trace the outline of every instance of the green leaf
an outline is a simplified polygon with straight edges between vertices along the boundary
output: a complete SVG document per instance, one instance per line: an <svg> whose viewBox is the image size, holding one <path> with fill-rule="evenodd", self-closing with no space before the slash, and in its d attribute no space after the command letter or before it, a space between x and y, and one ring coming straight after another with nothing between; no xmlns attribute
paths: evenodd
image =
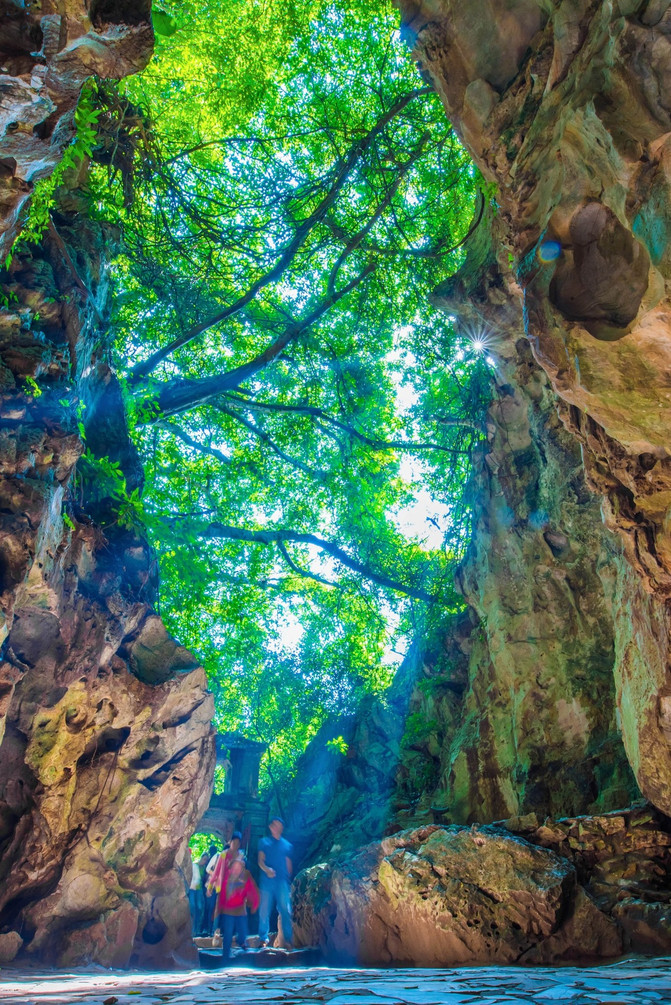
<svg viewBox="0 0 671 1005"><path fill-rule="evenodd" d="M41 396L43 392L33 377L27 376L25 379L26 384L28 385L29 391L32 397L37 398Z"/></svg>
<svg viewBox="0 0 671 1005"><path fill-rule="evenodd" d="M152 23L156 34L167 37L174 35L178 29L178 25L177 21L174 17L159 9L152 10Z"/></svg>

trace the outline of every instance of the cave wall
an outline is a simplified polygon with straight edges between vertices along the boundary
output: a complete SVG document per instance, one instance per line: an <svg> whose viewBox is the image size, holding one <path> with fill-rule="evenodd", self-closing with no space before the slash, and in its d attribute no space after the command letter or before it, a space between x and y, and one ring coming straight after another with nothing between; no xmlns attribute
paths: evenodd
<svg viewBox="0 0 671 1005"><path fill-rule="evenodd" d="M598 499L587 487L579 446L559 421L554 393L523 335L523 317L516 300L505 298L505 282L494 252L500 241L501 221L491 218L472 241L463 268L434 292L433 303L487 339L492 361L492 398L487 417L487 443L475 458L470 492L474 515L472 540L457 575L457 584L480 621L471 636L466 688L456 727L444 736L439 757L441 781L425 806L441 807L456 822L488 821L536 812L539 817L601 812L622 806L640 795L622 746L613 675L616 653L614 597L603 581L615 575L623 560L621 542L603 526Z"/></svg>
<svg viewBox="0 0 671 1005"><path fill-rule="evenodd" d="M140 526L119 517L118 499L78 461L85 449L119 463L130 490L141 485L142 470L128 436L120 387L110 367L106 316L108 259L119 245L119 234L86 216L85 166L59 191L49 227L38 247L19 246L5 275L0 320L0 788L0 935L4 960L8 944L49 963L162 966L194 962L185 880L188 838L209 801L214 764L212 699L196 659L168 635L154 609L157 568ZM0 201L3 259L24 221L35 180L49 174L74 134L74 110L83 81L92 74L119 77L144 67L154 44L147 3L66 1L62 4L43 2L39 12L6 0L0 3Z"/></svg>
<svg viewBox="0 0 671 1005"><path fill-rule="evenodd" d="M476 331L488 331L494 360L486 441L476 455L469 491L474 513L472 540L457 573L457 585L470 607L461 615L446 615L439 631L419 634L386 696L366 700L354 715L326 724L303 756L293 799L291 825L304 844L306 863L403 829L430 824L466 824L527 817L531 820L607 812L630 804L641 795L623 746L614 676L618 647L617 625L622 602L615 589L627 565L621 540L604 526L598 497L587 486L580 447L559 419L556 395L531 353L519 304L508 297L495 253L501 221L491 219L471 241L463 268L434 292L434 305ZM347 754L339 754L327 741L340 734L347 743Z"/></svg>
<svg viewBox="0 0 671 1005"><path fill-rule="evenodd" d="M602 563L595 553L594 569L613 614L614 675L619 719L626 752L642 792L661 809L671 813L671 679L668 662L668 609L670 585L671 461L668 448L671 419L671 341L668 322L670 269L669 154L671 119L671 13L668 3L631 0L540 2L533 0L475 0L467 5L450 0L400 0L404 29L417 57L442 98L448 114L487 179L497 183L500 264L504 277L500 319L486 319L493 333L509 344L523 334L555 393L561 422L580 446L587 479L623 553L610 543L611 560ZM507 328L510 307L524 327Z"/></svg>
<svg viewBox="0 0 671 1005"><path fill-rule="evenodd" d="M539 817L602 812L625 805L642 794L669 813L671 682L668 671L667 545L669 497L669 346L667 304L669 211L663 148L669 123L665 91L671 21L666 4L487 2L466 5L437 1L423 4L401 3L405 30L454 123L488 180L496 183L495 206L474 234L463 269L434 292L434 306L486 341L494 363L486 447L476 459L471 489L476 528L458 583L477 623L445 628L444 640L422 639L413 675L402 669L385 707L406 718L405 730L391 729L386 744L368 706L348 726L349 754L334 770L329 799L339 812L313 810L311 818L323 850L334 844L370 839L373 809L383 832L424 823L487 821L534 813ZM366 792L384 792L384 799L366 800Z"/></svg>

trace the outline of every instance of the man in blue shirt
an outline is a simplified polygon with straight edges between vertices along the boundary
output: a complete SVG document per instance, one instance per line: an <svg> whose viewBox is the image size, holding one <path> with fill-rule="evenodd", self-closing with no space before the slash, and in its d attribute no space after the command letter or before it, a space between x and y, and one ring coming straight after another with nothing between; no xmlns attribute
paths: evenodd
<svg viewBox="0 0 671 1005"><path fill-rule="evenodd" d="M292 845L282 837L284 821L278 816L271 818L269 823L270 837L263 838L259 843L258 860L260 877L259 937L262 945L267 945L270 916L275 904L280 915L284 940L291 949L292 935L292 928L290 894L290 884L292 872Z"/></svg>

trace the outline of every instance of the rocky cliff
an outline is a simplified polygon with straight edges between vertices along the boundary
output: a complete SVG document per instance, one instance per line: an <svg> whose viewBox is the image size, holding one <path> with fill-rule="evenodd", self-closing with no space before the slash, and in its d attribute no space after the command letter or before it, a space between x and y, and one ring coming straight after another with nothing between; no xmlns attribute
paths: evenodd
<svg viewBox="0 0 671 1005"><path fill-rule="evenodd" d="M505 293L505 281L493 251L500 243L500 221L494 220L474 241L463 269L433 295L436 306L458 317L460 323L483 334L494 362L493 399L487 416L488 443L476 461L473 479L474 534L458 575L458 585L480 621L471 635L467 683L456 728L440 750L440 783L431 800L457 822L487 821L531 812L552 815L599 812L626 804L639 794L622 745L614 679L617 610L610 582L623 563L621 543L603 525L598 501L586 484L580 449L558 418L556 397L523 336L524 320L516 300Z"/></svg>
<svg viewBox="0 0 671 1005"><path fill-rule="evenodd" d="M141 484L142 472L127 434L120 388L108 365L107 263L119 236L87 216L86 198L74 174L60 194L39 247L18 247L4 278L0 327L0 799L0 950L6 960L7 946L62 965L86 964L164 966L191 959L190 924L182 867L190 832L208 803L213 769L212 702L196 660L170 637L152 607L156 576L152 553L130 514L124 514L103 475L107 464L116 464L129 492ZM38 14L11 0L0 3L0 107L2 114L0 182L4 258L25 217L35 181L49 174L74 134L74 111L82 84L91 74L119 77L142 68L153 49L148 3L103 0L42 3Z"/></svg>
<svg viewBox="0 0 671 1005"><path fill-rule="evenodd" d="M313 852L372 839L375 822L386 832L421 823L488 821L531 812L552 815L594 813L626 805L641 792L665 813L671 812L671 679L668 658L671 349L668 285L671 274L669 186L671 12L669 3L502 0L399 2L406 36L457 129L496 194L472 240L461 272L435 291L433 303L485 343L494 363L486 447L476 459L472 490L476 530L458 580L471 612L460 624L447 623L442 638L425 639L394 685L386 705L367 707L347 725L348 755L335 765L328 798L320 804L323 780L311 788L307 760L302 781L317 798L309 813L299 800L300 823L313 831ZM379 723L403 715L406 727L383 730Z"/></svg>
<svg viewBox="0 0 671 1005"><path fill-rule="evenodd" d="M626 0L542 2L482 0L466 5L449 0L401 1L404 23L415 54L444 101L449 116L487 178L496 183L501 272L500 312L484 311L482 324L508 344L523 336L554 393L561 422L581 450L586 476L613 536L604 553L598 545L580 597L589 597L596 579L612 613L612 629L600 634L603 647L611 630L617 707L626 752L641 791L663 811L671 812L670 678L668 666L668 629L671 465L669 451L671 341L668 328L670 257L669 169L671 12L667 3ZM478 603L479 584L465 586ZM569 713L574 734L580 714ZM510 328L510 312L522 322ZM549 529L571 539L561 526Z"/></svg>

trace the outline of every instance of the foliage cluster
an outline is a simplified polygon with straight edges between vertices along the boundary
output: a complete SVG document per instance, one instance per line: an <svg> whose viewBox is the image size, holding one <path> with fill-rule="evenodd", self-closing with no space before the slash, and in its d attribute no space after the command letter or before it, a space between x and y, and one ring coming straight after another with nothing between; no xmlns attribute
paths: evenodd
<svg viewBox="0 0 671 1005"><path fill-rule="evenodd" d="M144 513L161 561L161 613L177 637L201 656L215 694L218 724L241 729L270 743L267 772L280 787L290 777L293 762L327 715L351 708L363 692L385 688L393 662L390 652L427 620L458 607L451 576L470 533L464 492L473 450L481 440L491 373L482 355L427 305L430 290L460 265L464 240L487 197L435 94L422 80L397 36L397 13L388 4L237 0L233 19L229 5L191 0L162 5L169 29L159 36L157 54L146 72L120 89L98 87L99 129L90 181L92 211L122 223L126 250L116 263L114 314L117 360L146 474Z"/></svg>
<svg viewBox="0 0 671 1005"><path fill-rule="evenodd" d="M4 263L5 268L9 265L16 246L19 242L36 243L48 228L50 219L50 212L54 205L56 191L69 171L75 168L91 156L98 137L97 130L97 120L102 110L95 105L95 87L88 83L83 89L74 116L74 134L72 140L65 149L60 161L51 174L36 183L30 201L28 215L9 255Z"/></svg>

